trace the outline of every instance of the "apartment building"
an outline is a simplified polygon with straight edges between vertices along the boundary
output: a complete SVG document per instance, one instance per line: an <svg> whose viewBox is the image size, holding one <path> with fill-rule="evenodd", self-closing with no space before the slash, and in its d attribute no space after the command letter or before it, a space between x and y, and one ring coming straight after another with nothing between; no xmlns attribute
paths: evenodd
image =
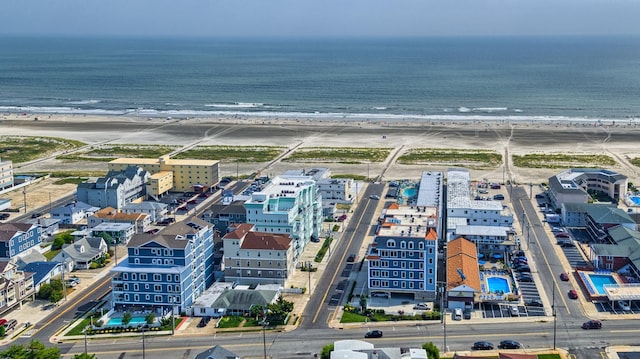
<svg viewBox="0 0 640 359"><path fill-rule="evenodd" d="M380 218L380 222L373 242L367 253L368 289L370 295L401 296L412 296L416 300L432 300L436 298L437 286L437 259L438 243L441 238L443 195L442 172L423 172L419 186L416 205L407 206L394 204L387 207Z"/></svg>
<svg viewBox="0 0 640 359"><path fill-rule="evenodd" d="M39 226L29 223L14 223L0 223L0 259L4 259L9 260L15 258L20 255L27 252L41 243L41 230Z"/></svg>
<svg viewBox="0 0 640 359"><path fill-rule="evenodd" d="M12 161L8 160L2 160L0 157L0 190L8 188L13 187L14 181Z"/></svg>
<svg viewBox="0 0 640 359"><path fill-rule="evenodd" d="M102 223L125 223L133 225L136 233L142 233L148 230L148 229L151 224L151 220L147 214L139 213L126 213L118 212L114 207L107 207L98 211L97 211L88 217L88 224L89 228L93 228Z"/></svg>
<svg viewBox="0 0 640 359"><path fill-rule="evenodd" d="M195 301L214 281L213 260L213 229L210 224L194 217L170 225L155 235L143 233L135 235L127 246L128 258L112 269L112 306L117 310L131 310L135 308L156 309L163 312L171 308L175 313L188 312Z"/></svg>
<svg viewBox="0 0 640 359"><path fill-rule="evenodd" d="M565 203L587 203L591 197L587 191L595 191L603 193L613 199L615 203L627 197L628 177L613 171L602 169L593 169L575 168L563 171L549 178L549 189L547 192L550 200L554 208L559 208Z"/></svg>
<svg viewBox="0 0 640 359"><path fill-rule="evenodd" d="M109 162L109 170L122 170L129 166L140 166L152 174L147 185L147 193L151 196L157 197L162 195L169 191L185 192L194 191L194 188L212 187L218 184L220 179L219 168L219 161L211 160L173 159L168 156L163 156L157 159L141 158L120 158Z"/></svg>
<svg viewBox="0 0 640 359"><path fill-rule="evenodd" d="M279 284L285 287L289 276L293 274L295 269L294 253L291 238L287 235L281 235L255 231L255 224L240 224L223 237L224 258L223 269L226 282L232 282L249 285L264 284Z"/></svg>
<svg viewBox="0 0 640 359"><path fill-rule="evenodd" d="M0 261L0 315L14 308L22 305L25 301L30 300L35 293L34 277L34 273L26 272L18 269L16 263L12 261Z"/></svg>
<svg viewBox="0 0 640 359"><path fill-rule="evenodd" d="M246 222L255 225L255 231L288 236L293 240L294 257L295 261L312 238L320 238L322 230L322 199L317 190L316 183L310 176L291 176L281 175L274 178L260 191L251 194L251 198L244 203L246 211Z"/></svg>
<svg viewBox="0 0 640 359"><path fill-rule="evenodd" d="M78 200L100 208L111 207L119 209L129 203L143 199L146 194L146 184L151 174L138 166L128 166L122 170L110 170L105 177L98 178L95 182L86 182L78 184L76 196Z"/></svg>

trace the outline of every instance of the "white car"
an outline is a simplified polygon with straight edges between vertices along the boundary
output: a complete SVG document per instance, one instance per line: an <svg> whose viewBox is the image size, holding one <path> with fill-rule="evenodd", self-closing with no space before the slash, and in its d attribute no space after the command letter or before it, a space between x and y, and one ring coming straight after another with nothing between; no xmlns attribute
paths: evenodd
<svg viewBox="0 0 640 359"><path fill-rule="evenodd" d="M624 311L631 311L631 309L629 303L626 301L624 301L620 300L622 301L617 301L617 304L620 309Z"/></svg>

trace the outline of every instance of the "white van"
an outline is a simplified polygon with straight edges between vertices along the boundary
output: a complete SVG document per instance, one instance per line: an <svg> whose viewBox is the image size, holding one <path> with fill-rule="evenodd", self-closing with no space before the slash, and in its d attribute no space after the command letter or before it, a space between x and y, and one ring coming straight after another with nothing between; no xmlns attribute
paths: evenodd
<svg viewBox="0 0 640 359"><path fill-rule="evenodd" d="M453 314L453 320L462 320L463 316L463 312L461 308L455 308Z"/></svg>

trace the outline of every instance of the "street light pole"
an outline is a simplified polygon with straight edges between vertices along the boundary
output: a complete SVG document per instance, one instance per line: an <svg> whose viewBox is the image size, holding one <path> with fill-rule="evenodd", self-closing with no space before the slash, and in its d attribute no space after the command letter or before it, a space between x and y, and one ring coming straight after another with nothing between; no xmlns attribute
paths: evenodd
<svg viewBox="0 0 640 359"><path fill-rule="evenodd" d="M146 328L142 328L142 358L145 359L146 356L144 355L146 354L145 347L145 334Z"/></svg>
<svg viewBox="0 0 640 359"><path fill-rule="evenodd" d="M88 352L87 343L87 328L89 327L85 327L83 331L84 337L84 352L85 356L86 356Z"/></svg>
<svg viewBox="0 0 640 359"><path fill-rule="evenodd" d="M267 322L266 321L266 316L265 319L263 321L263 347L264 359L268 358L267 357L266 342L266 328L269 323Z"/></svg>
<svg viewBox="0 0 640 359"><path fill-rule="evenodd" d="M26 187L24 187L23 190L24 212L25 213L27 213L27 208L26 191Z"/></svg>

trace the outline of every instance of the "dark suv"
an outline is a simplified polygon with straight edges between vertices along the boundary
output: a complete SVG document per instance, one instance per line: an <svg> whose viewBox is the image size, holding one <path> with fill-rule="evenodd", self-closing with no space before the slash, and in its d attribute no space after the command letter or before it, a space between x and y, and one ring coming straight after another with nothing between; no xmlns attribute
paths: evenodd
<svg viewBox="0 0 640 359"><path fill-rule="evenodd" d="M602 323L598 320L591 320L582 324L582 329L601 329L602 325Z"/></svg>
<svg viewBox="0 0 640 359"><path fill-rule="evenodd" d="M384 335L383 334L381 330L371 330L366 333L364 337L367 338L380 338Z"/></svg>

